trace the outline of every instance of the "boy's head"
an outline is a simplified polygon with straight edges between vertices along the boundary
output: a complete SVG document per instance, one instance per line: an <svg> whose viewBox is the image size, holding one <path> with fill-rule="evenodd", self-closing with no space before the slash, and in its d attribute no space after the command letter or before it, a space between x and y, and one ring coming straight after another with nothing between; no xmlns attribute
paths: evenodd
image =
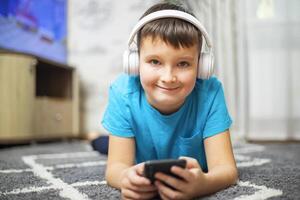
<svg viewBox="0 0 300 200"><path fill-rule="evenodd" d="M158 19L150 22L146 24L138 31L137 36L137 45L139 50L144 38L151 37L154 41L154 39L158 38L177 49L186 47L190 47L194 45L198 45L199 54L202 46L202 35L200 31L196 27L190 23L181 19L175 18L161 18L163 19ZM142 16L141 19L150 14L157 11L164 10L176 10L188 13L189 15L194 15L182 7L174 4L166 3L159 3L161 4L156 4L148 9Z"/></svg>
<svg viewBox="0 0 300 200"><path fill-rule="evenodd" d="M184 20L176 18L160 18L145 24L137 34L137 42L139 54L139 62L140 80L148 102L163 114L170 114L177 111L182 105L187 97L194 88L197 76L198 61L202 42L201 32L192 24ZM142 18L154 12L162 10L176 10L188 12L182 8L176 5L163 3L165 4L157 4L148 9L144 14Z"/></svg>

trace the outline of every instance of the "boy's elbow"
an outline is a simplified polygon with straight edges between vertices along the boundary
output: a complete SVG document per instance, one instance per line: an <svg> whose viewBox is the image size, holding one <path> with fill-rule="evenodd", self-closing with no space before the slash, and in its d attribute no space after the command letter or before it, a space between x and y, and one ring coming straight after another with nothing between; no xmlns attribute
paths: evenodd
<svg viewBox="0 0 300 200"><path fill-rule="evenodd" d="M112 173L111 170L110 171L107 167L105 173L105 179L108 185L114 187L113 179L111 173Z"/></svg>
<svg viewBox="0 0 300 200"><path fill-rule="evenodd" d="M108 185L117 189L120 189L121 187L122 174L124 170L124 169L117 167L113 165L107 165L105 173L105 179Z"/></svg>
<svg viewBox="0 0 300 200"><path fill-rule="evenodd" d="M233 185L237 183L239 179L238 170L236 167L232 167L234 168L231 170L231 173L230 184Z"/></svg>
<svg viewBox="0 0 300 200"><path fill-rule="evenodd" d="M106 169L105 174L105 180L108 184L110 182L109 178L109 174L108 169Z"/></svg>

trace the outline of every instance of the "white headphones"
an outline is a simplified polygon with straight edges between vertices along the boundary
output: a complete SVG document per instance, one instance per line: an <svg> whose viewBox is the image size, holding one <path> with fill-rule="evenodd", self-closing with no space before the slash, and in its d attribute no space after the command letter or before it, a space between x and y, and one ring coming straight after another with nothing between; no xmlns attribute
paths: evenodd
<svg viewBox="0 0 300 200"><path fill-rule="evenodd" d="M130 75L139 75L139 61L138 48L135 40L135 45L132 44L135 39L138 31L146 24L157 19L166 18L175 18L182 19L194 25L202 34L205 40L206 44L208 48L208 52L201 52L198 67L198 72L197 77L203 79L209 79L213 73L213 61L212 42L207 32L202 24L193 16L185 12L176 10L160 10L162 11L157 11L150 14L144 17L136 24L131 33L128 42L128 49L124 52L123 57L123 68L124 72Z"/></svg>

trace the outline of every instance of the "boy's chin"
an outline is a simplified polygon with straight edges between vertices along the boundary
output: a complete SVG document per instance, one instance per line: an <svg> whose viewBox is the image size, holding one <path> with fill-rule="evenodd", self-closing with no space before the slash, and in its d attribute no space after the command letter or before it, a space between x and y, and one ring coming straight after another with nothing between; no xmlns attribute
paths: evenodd
<svg viewBox="0 0 300 200"><path fill-rule="evenodd" d="M175 98L160 98L160 99L156 101L156 107L159 109L157 110L163 111L176 112L182 105L184 101L178 101L178 98L174 97Z"/></svg>

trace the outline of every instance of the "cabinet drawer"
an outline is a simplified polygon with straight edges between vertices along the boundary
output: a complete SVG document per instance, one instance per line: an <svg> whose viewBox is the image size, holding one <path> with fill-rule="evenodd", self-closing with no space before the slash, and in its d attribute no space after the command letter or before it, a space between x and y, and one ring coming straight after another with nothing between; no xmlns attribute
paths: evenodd
<svg viewBox="0 0 300 200"><path fill-rule="evenodd" d="M42 97L38 97L35 101L36 101L35 106L35 134L37 138L48 138L68 136L72 134L72 101L70 100L55 98Z"/></svg>

